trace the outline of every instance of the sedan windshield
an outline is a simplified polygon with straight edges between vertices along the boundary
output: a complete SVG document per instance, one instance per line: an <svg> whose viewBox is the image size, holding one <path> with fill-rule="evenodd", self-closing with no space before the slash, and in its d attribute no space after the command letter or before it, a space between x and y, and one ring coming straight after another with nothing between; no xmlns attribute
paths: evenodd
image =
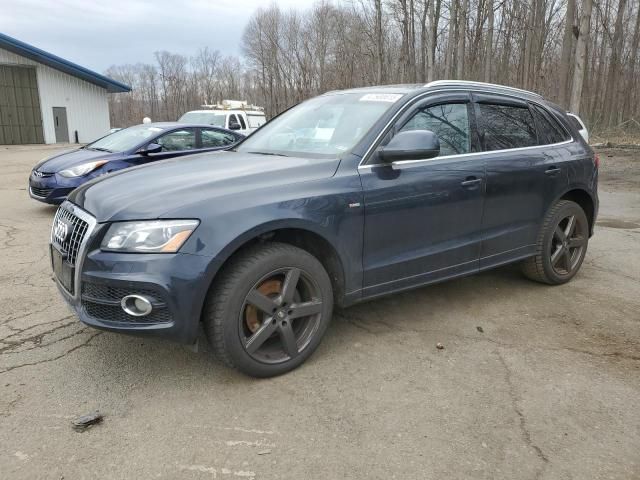
<svg viewBox="0 0 640 480"><path fill-rule="evenodd" d="M236 151L280 155L325 158L336 157L350 150L359 142L372 126L402 95L381 93L350 93L325 95L303 102L269 122L250 136L238 147Z"/></svg>
<svg viewBox="0 0 640 480"><path fill-rule="evenodd" d="M86 146L86 149L103 151L108 152L123 152L135 147L141 143L146 139L150 138L159 134L164 129L144 124L134 126L114 132Z"/></svg>
<svg viewBox="0 0 640 480"><path fill-rule="evenodd" d="M181 123L204 124L207 124L224 128L225 126L226 114L219 114L212 112L204 112L194 111L185 113L178 121Z"/></svg>

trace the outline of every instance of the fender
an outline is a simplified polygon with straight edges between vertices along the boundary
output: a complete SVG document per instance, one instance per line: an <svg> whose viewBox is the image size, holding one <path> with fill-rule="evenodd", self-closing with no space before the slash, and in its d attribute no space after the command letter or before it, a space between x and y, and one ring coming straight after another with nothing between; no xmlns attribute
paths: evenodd
<svg viewBox="0 0 640 480"><path fill-rule="evenodd" d="M547 208L545 212L545 216L551 207L557 203L561 198L571 198L573 192L581 192L577 195L586 195L591 203L591 209L582 203L579 198L575 198L572 200L577 202L585 210L590 224L590 236L593 235L599 207L599 200L593 189L583 183L574 183L576 182L570 184L566 189L553 200Z"/></svg>

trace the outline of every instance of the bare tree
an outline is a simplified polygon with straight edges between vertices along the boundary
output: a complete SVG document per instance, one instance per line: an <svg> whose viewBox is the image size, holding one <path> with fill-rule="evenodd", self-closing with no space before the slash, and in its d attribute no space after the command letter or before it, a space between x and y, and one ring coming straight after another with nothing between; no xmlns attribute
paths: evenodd
<svg viewBox="0 0 640 480"><path fill-rule="evenodd" d="M575 113L580 113L583 86L585 74L585 70L587 51L587 44L589 37L589 33L592 9L592 0L584 0L582 7L583 9L577 39L573 80L569 108Z"/></svg>
<svg viewBox="0 0 640 480"><path fill-rule="evenodd" d="M640 0L524 0L345 0L341 3L319 0L308 9L283 10L275 4L256 10L248 21L242 39L242 56L224 56L212 47L202 47L190 57L165 51L156 52L154 63L110 67L108 74L132 86L132 93L110 96L112 124L122 126L139 122L144 115L156 120L174 120L187 110L227 98L236 98L263 105L269 117L296 103L329 90L376 84L428 81L439 78L460 78L489 81L533 89L581 114L592 128L603 129L640 116L640 79L638 73L640 38Z"/></svg>
<svg viewBox="0 0 640 480"><path fill-rule="evenodd" d="M568 86L569 86L571 59L574 41L574 26L576 6L575 0L567 0L563 41L560 66L559 104L566 106L569 92Z"/></svg>

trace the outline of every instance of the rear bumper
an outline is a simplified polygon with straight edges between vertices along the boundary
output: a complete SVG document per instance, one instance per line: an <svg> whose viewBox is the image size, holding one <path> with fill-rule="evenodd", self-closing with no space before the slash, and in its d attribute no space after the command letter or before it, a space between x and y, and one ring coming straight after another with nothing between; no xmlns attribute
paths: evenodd
<svg viewBox="0 0 640 480"><path fill-rule="evenodd" d="M98 249L89 252L81 265L80 285L76 286L75 295L71 295L58 283L58 289L83 323L97 329L133 335L158 337L185 344L193 344L197 338L202 308L209 286L209 281L206 272L211 263L211 258L203 256L186 254L138 254L103 252ZM125 313L120 304L121 297L132 294L142 295L150 300L153 306L151 313L143 317L136 317Z"/></svg>

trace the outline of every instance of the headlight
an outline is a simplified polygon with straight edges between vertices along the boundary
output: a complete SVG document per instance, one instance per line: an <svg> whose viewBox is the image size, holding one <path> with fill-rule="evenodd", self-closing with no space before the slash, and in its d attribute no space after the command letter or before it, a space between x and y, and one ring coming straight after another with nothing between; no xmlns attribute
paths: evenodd
<svg viewBox="0 0 640 480"><path fill-rule="evenodd" d="M101 249L108 251L150 253L176 253L199 224L199 220L163 220L161 221L119 222L111 225L101 244Z"/></svg>
<svg viewBox="0 0 640 480"><path fill-rule="evenodd" d="M82 164L71 168L60 171L59 174L65 177L69 177L69 178L82 176L86 175L94 170L107 163L107 160L102 160L98 161L92 162Z"/></svg>

